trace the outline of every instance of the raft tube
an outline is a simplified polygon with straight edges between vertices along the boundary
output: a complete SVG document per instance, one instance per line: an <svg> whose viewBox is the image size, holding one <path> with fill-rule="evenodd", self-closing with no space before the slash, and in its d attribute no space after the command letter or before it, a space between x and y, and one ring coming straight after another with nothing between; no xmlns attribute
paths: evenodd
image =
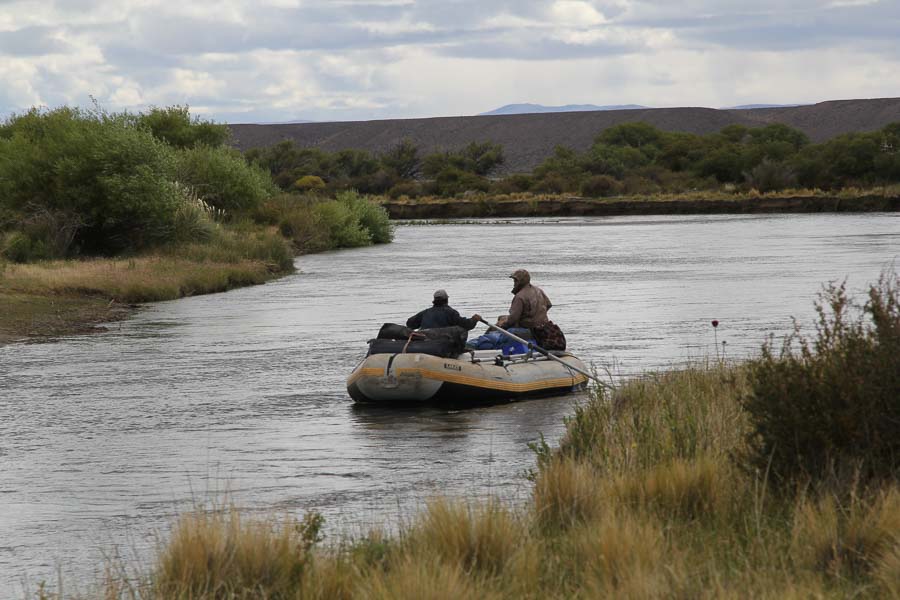
<svg viewBox="0 0 900 600"><path fill-rule="evenodd" d="M500 356L493 350L466 352L454 359L418 353L376 354L368 356L352 371L347 381L347 391L356 403L411 403L433 401L443 401L473 403L518 399L524 397L562 394L584 389L587 382L586 376L542 355L526 355ZM587 370L583 362L573 355L565 352L554 352L555 356L577 368Z"/></svg>

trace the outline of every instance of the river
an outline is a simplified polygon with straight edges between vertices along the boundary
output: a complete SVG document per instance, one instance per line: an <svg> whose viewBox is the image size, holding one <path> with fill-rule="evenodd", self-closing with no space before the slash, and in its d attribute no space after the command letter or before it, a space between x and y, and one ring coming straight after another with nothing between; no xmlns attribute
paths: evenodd
<svg viewBox="0 0 900 600"><path fill-rule="evenodd" d="M105 555L120 553L130 565L148 565L155 534L164 534L176 515L196 505L227 499L253 512L298 514L313 509L325 514L331 537L379 523L394 524L414 513L428 496L501 494L520 501L528 496L523 472L534 464L526 444L542 434L557 439L577 397L550 398L475 409L363 410L351 406L343 382L383 322L400 321L428 305L434 289L445 288L455 309L495 319L509 305L512 270L524 267L555 302L550 316L566 331L571 350L617 378L724 355L735 360L757 352L767 333L789 332L792 316L810 324L815 296L825 281L847 279L850 290L860 290L900 256L900 214L875 214L625 217L398 226L394 244L299 257L297 274L261 286L151 305L102 334L0 348L0 592L1 597L18 596L60 572L70 589L96 581ZM710 320L721 322L715 338Z"/></svg>

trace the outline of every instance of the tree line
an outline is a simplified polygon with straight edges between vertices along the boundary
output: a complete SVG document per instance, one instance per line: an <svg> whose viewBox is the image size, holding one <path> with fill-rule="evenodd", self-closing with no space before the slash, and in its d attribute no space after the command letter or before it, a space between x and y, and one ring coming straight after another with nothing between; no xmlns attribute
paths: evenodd
<svg viewBox="0 0 900 600"><path fill-rule="evenodd" d="M735 124L709 135L663 131L643 122L622 124L602 131L584 153L560 146L530 173L492 177L504 163L503 146L489 141L473 142L461 149L423 155L411 140L405 139L383 154L374 154L361 150L344 150L332 153L315 148L300 148L288 140L271 147L252 149L246 153L247 160L269 171L282 190L328 191L352 188L367 193L414 197L426 195L453 196L470 190L493 193L573 193L591 197L717 189L755 189L766 192L798 187L831 190L853 186L863 187L900 182L900 123L893 123L877 131L845 134L814 145L803 132L779 123L753 129Z"/></svg>

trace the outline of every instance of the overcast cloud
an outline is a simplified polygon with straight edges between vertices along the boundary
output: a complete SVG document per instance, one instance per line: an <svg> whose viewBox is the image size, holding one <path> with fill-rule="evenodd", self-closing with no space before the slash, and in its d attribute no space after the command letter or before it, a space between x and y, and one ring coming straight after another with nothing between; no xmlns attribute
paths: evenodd
<svg viewBox="0 0 900 600"><path fill-rule="evenodd" d="M895 0L755 0L681 0L518 0L197 0L180 2L157 0L0 0L0 116L37 106L89 105L92 96L107 110L140 110L152 105L190 104L192 112L226 122L363 119L477 114L513 102L620 104L659 106L725 106L754 103L808 103L831 99L900 96L900 3Z"/></svg>

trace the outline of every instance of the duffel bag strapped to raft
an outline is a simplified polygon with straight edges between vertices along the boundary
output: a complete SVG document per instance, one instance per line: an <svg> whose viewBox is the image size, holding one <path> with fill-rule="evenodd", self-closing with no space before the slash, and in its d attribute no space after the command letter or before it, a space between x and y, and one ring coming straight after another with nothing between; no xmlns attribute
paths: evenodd
<svg viewBox="0 0 900 600"><path fill-rule="evenodd" d="M443 357L454 357L464 352L467 335L466 329L456 326L413 331L403 327L408 333L407 337L398 339L393 336L400 332L401 326L393 324L385 324L379 332L379 337L369 341L369 355L374 354L420 353Z"/></svg>
<svg viewBox="0 0 900 600"><path fill-rule="evenodd" d="M388 340L408 340L413 330L405 326L393 323L384 323L380 329L377 336L377 339Z"/></svg>
<svg viewBox="0 0 900 600"><path fill-rule="evenodd" d="M537 344L547 350L565 351L567 344L566 339L560 328L549 320L542 325L532 328Z"/></svg>
<svg viewBox="0 0 900 600"><path fill-rule="evenodd" d="M379 354L387 354L418 353L447 358L459 355L453 352L451 347L446 342L438 340L415 340L410 342L402 340L374 339L369 342L368 355Z"/></svg>

